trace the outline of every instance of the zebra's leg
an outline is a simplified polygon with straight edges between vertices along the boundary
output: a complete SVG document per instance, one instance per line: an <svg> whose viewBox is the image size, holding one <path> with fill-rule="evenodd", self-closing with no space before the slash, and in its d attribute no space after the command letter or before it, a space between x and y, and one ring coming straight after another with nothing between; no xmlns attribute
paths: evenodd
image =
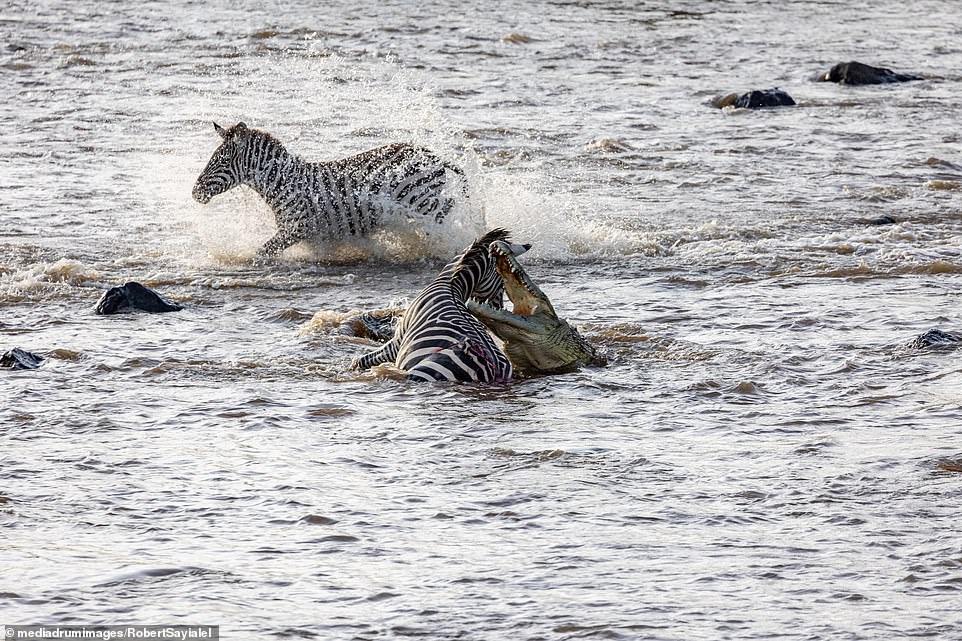
<svg viewBox="0 0 962 641"><path fill-rule="evenodd" d="M299 241L301 239L294 235L284 231L280 231L265 243L258 252L257 258L266 258L275 256Z"/></svg>
<svg viewBox="0 0 962 641"><path fill-rule="evenodd" d="M363 370L368 369L376 365L396 361L400 341L396 335L394 337L378 349L374 351L354 359L351 364L351 369L356 370Z"/></svg>
<svg viewBox="0 0 962 641"><path fill-rule="evenodd" d="M460 191L460 195L466 202L469 197L469 187L466 174L462 168L449 162L443 162L443 167L456 175L459 183ZM436 213L435 218L437 223L441 223L446 216L450 213L455 203L453 199L443 195L439 195L440 205L440 210ZM444 180L442 186L448 181Z"/></svg>
<svg viewBox="0 0 962 641"><path fill-rule="evenodd" d="M435 221L440 224L446 216L450 213L454 205L454 200L443 196L440 200L441 205L438 212L435 215Z"/></svg>

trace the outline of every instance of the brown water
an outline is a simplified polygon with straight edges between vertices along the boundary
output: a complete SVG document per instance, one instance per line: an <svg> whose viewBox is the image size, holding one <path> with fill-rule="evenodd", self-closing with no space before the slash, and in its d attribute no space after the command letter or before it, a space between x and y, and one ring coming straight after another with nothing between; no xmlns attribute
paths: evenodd
<svg viewBox="0 0 962 641"><path fill-rule="evenodd" d="M954 2L877 2L868 13L827 3L691 2L675 11L639 3L370 4L104 3L83 1L9 4L0 14L0 92L0 352L17 346L48 357L36 372L0 372L0 623L191 623L221 625L223 638L428 639L962 639L962 539L958 531L962 485L962 368L957 350L910 351L906 343L929 327L962 331L958 300L962 277L961 11ZM342 333L338 321L353 310L404 304L482 228L495 225L536 246L523 260L560 312L609 355L610 367L492 387L411 384L347 372L349 360L373 344ZM270 213L254 194L239 189L202 206L190 200L191 185L218 142L209 121L268 129L304 158L330 159L400 139L427 145L467 168L473 199L440 228L391 226L370 240L294 248L273 265L254 266L250 258L273 230ZM97 317L91 310L104 289L137 279L186 306L180 314ZM844 87L810 81L815 73L850 58L925 76L925 81L882 87ZM712 109L712 96L778 85L797 99L798 108L751 112ZM895 225L865 224L886 214Z"/></svg>

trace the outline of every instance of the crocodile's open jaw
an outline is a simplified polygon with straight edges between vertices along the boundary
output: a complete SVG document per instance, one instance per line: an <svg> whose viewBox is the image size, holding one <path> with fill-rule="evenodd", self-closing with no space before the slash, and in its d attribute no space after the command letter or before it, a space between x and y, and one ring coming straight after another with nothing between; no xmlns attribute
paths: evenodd
<svg viewBox="0 0 962 641"><path fill-rule="evenodd" d="M512 304L512 312L469 300L468 309L505 343L505 350L514 367L522 372L533 373L558 371L588 364L602 364L603 360L575 329L557 315L550 300L530 278L517 260L511 245L497 240L489 248L504 283L506 293Z"/></svg>
<svg viewBox="0 0 962 641"><path fill-rule="evenodd" d="M518 262L515 255L508 244L501 240L491 244L490 252L496 259L497 269L505 284L505 291L512 304L512 311L513 315L530 316L538 313L547 314L554 318L557 316L549 299L530 278Z"/></svg>

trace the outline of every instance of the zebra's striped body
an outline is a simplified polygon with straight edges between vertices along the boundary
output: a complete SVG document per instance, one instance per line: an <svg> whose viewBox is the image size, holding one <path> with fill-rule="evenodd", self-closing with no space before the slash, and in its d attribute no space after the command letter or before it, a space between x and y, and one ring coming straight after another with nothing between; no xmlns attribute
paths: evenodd
<svg viewBox="0 0 962 641"><path fill-rule="evenodd" d="M237 185L247 185L262 196L274 213L278 233L261 248L261 255L275 255L299 241L315 238L336 239L369 233L392 210L431 216L439 223L451 210L454 202L442 193L447 169L463 176L461 169L443 162L426 149L401 143L383 146L348 158L329 162L309 163L290 153L270 134L246 127L244 123L225 129L213 123L223 140L193 187L193 197L202 204Z"/></svg>
<svg viewBox="0 0 962 641"><path fill-rule="evenodd" d="M378 350L356 359L351 366L356 369L366 369L376 364L392 362L407 373L410 379L422 381L504 382L510 380L512 373L510 362L478 320L468 312L465 302L469 297L501 307L504 286L489 248L494 241L507 241L508 232L498 229L490 232L473 244L456 260L445 267L429 286L420 292L405 312L392 339ZM512 246L516 254L524 253L529 246Z"/></svg>

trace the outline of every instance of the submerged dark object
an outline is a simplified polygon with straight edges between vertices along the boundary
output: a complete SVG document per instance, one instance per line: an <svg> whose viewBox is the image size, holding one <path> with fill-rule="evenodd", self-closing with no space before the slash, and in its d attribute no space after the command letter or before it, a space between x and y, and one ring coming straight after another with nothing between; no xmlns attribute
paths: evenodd
<svg viewBox="0 0 962 641"><path fill-rule="evenodd" d="M397 324L403 314L403 310L395 309L386 309L366 312L346 318L341 324L343 333L380 342L386 342L393 337Z"/></svg>
<svg viewBox="0 0 962 641"><path fill-rule="evenodd" d="M180 305L170 302L154 291L137 282L131 281L122 286L109 289L101 298L95 308L96 314L107 315L130 311L144 311L153 313L179 311L183 309Z"/></svg>
<svg viewBox="0 0 962 641"><path fill-rule="evenodd" d="M921 76L897 73L887 68L875 67L855 61L835 64L827 73L817 75L817 80L849 85L883 84L919 80L923 80Z"/></svg>
<svg viewBox="0 0 962 641"><path fill-rule="evenodd" d="M783 106L793 106L797 104L788 93L776 88L765 90L752 90L740 95L732 93L715 99L711 102L715 107L722 108L729 106L737 108L753 109Z"/></svg>
<svg viewBox="0 0 962 641"><path fill-rule="evenodd" d="M0 356L0 367L17 370L37 369L42 363L44 358L32 353L18 348L14 348Z"/></svg>
<svg viewBox="0 0 962 641"><path fill-rule="evenodd" d="M896 224L897 220L893 217L888 215L883 215L869 220L868 219L867 224L876 226L880 226Z"/></svg>
<svg viewBox="0 0 962 641"><path fill-rule="evenodd" d="M933 347L937 348L942 347L957 347L962 341L962 336L952 334L936 329L931 329L915 338L909 345L910 348L917 349L923 349Z"/></svg>

